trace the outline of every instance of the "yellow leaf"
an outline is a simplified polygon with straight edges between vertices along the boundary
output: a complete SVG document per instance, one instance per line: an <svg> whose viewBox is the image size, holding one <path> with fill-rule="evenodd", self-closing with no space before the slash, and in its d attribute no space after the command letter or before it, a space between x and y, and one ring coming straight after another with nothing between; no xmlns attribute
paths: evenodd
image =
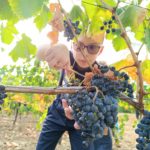
<svg viewBox="0 0 150 150"><path fill-rule="evenodd" d="M51 12L60 11L60 5L57 3L50 3L49 8Z"/></svg>
<svg viewBox="0 0 150 150"><path fill-rule="evenodd" d="M50 31L47 35L50 39L52 42L52 44L54 44L58 42L58 35L59 35L58 31Z"/></svg>
<svg viewBox="0 0 150 150"><path fill-rule="evenodd" d="M137 78L137 74L136 71L137 73L136 67L132 66L134 67L123 68L127 66L131 66L135 63L134 62L131 55L128 55L127 58L120 61L114 64L113 66L115 66L117 70L121 70L119 69L124 68L124 69L120 71L124 71L127 72L130 77L134 80L138 79Z"/></svg>

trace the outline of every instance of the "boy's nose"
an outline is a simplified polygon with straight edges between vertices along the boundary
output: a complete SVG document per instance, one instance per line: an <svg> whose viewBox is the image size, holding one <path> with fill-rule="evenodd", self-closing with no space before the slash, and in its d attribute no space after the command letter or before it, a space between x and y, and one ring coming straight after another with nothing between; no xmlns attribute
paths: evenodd
<svg viewBox="0 0 150 150"><path fill-rule="evenodd" d="M87 50L85 46L84 48L82 48L80 52L83 58L85 59L84 56L86 57L87 53Z"/></svg>

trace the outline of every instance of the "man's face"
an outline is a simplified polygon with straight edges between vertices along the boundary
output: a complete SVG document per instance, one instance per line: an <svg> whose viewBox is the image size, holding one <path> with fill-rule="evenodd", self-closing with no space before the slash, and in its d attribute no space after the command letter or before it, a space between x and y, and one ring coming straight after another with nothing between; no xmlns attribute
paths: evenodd
<svg viewBox="0 0 150 150"><path fill-rule="evenodd" d="M88 59L91 65L92 64L93 64L97 57L99 56L103 49L103 47L101 43L96 41L96 39L94 38L83 36L81 36L80 38L79 36L78 43L73 43L73 55L75 60L79 66L79 67L84 68L90 67L89 66L89 65L86 59ZM85 57L83 55L81 51L82 49L83 53L84 51Z"/></svg>

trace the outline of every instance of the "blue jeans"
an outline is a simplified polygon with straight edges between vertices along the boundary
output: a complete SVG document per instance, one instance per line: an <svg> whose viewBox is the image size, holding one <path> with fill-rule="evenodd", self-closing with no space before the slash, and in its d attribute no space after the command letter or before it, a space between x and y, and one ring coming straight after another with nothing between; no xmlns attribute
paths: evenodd
<svg viewBox="0 0 150 150"><path fill-rule="evenodd" d="M40 134L36 149L37 150L55 150L55 148L60 138L66 130L67 131L68 131L71 147L71 150L112 150L112 139L110 135L110 134L94 141L91 145L87 148L86 149L82 147L82 142L81 131L79 130L74 129L73 124L74 126L74 122L73 120L69 120L65 117L64 112L61 106L61 101L60 99L56 99L51 107L49 108L47 116L44 122L42 130Z"/></svg>

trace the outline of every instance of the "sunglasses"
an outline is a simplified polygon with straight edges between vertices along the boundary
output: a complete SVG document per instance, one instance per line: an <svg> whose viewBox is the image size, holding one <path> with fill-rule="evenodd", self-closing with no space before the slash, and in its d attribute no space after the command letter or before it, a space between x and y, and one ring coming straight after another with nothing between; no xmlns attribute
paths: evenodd
<svg viewBox="0 0 150 150"><path fill-rule="evenodd" d="M73 43L74 49L74 50L79 51L80 51L86 48L87 52L90 54L97 54L98 53L101 46L99 45L94 44L86 45L85 45L81 42L77 42L79 43Z"/></svg>

